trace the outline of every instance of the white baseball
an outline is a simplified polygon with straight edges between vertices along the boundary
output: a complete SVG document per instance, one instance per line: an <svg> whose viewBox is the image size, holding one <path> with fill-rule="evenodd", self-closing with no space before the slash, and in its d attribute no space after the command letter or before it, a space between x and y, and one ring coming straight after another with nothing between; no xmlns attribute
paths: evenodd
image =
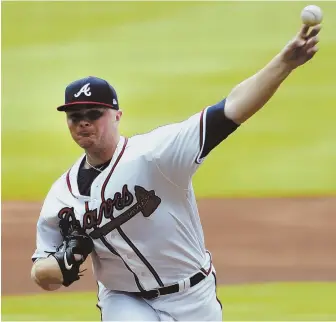
<svg viewBox="0 0 336 322"><path fill-rule="evenodd" d="M310 6L306 6L301 12L301 17L302 21L305 25L312 26L319 24L322 21L323 15L321 8L315 5L308 5Z"/></svg>

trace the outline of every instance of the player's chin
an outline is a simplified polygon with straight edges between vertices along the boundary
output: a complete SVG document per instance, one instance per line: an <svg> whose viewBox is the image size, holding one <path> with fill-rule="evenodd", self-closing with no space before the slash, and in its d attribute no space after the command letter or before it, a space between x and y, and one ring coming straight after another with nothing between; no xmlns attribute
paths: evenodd
<svg viewBox="0 0 336 322"><path fill-rule="evenodd" d="M91 147L94 145L94 139L91 137L80 137L76 139L76 142L81 148L86 149L87 149Z"/></svg>

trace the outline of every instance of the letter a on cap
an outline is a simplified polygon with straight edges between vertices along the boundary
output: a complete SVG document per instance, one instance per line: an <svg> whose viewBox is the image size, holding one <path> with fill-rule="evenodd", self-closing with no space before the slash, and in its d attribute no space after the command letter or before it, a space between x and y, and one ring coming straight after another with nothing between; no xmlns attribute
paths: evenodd
<svg viewBox="0 0 336 322"><path fill-rule="evenodd" d="M82 93L87 96L91 96L90 87L90 83L85 84L81 89L80 89L78 93L74 94L74 98L75 96L76 98L80 96Z"/></svg>

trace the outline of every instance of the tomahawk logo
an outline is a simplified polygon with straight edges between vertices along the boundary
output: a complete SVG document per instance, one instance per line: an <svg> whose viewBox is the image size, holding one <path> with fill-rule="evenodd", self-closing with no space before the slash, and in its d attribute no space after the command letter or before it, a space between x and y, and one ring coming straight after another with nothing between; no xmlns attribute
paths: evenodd
<svg viewBox="0 0 336 322"><path fill-rule="evenodd" d="M136 215L141 212L144 217L150 217L160 204L161 200L157 195L156 197L154 190L148 191L144 188L140 186L135 186L135 195L136 203L131 207L122 213L117 217L113 217L113 213L114 205L116 202L110 199L106 200L103 204L102 202L98 217L97 216L97 210L91 211L84 215L86 225L84 224L83 226L87 226L87 222L93 223L100 224L102 217L103 213L106 218L110 218L110 221L102 226L95 229L91 232L89 234L91 238L96 239L106 236L110 232L115 229L117 229ZM133 197L127 189L127 186L124 186L123 193L126 196L125 192L128 192L132 197L130 200L132 204L133 201ZM118 210L123 210L120 206ZM121 205L124 203L119 200ZM83 227L86 229L89 227ZM118 202L116 205L118 206Z"/></svg>
<svg viewBox="0 0 336 322"><path fill-rule="evenodd" d="M90 87L90 83L85 84L81 89L80 89L78 93L74 94L74 98L75 96L76 98L80 96L82 93L87 96L91 96Z"/></svg>

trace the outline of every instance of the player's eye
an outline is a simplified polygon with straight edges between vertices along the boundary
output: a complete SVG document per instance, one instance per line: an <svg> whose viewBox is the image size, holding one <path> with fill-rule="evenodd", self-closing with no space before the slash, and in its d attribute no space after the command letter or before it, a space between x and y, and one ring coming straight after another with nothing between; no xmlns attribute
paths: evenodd
<svg viewBox="0 0 336 322"><path fill-rule="evenodd" d="M75 113L68 115L68 119L72 120L71 121L75 123L79 122L82 118L81 114L79 113Z"/></svg>
<svg viewBox="0 0 336 322"><path fill-rule="evenodd" d="M91 110L86 113L86 116L88 120L93 121L98 120L104 113L103 111L97 110Z"/></svg>
<svg viewBox="0 0 336 322"><path fill-rule="evenodd" d="M98 120L104 113L104 111L96 110L91 110L85 113L75 113L68 115L68 119L70 119L73 123L77 123L82 120L86 120L93 121Z"/></svg>

